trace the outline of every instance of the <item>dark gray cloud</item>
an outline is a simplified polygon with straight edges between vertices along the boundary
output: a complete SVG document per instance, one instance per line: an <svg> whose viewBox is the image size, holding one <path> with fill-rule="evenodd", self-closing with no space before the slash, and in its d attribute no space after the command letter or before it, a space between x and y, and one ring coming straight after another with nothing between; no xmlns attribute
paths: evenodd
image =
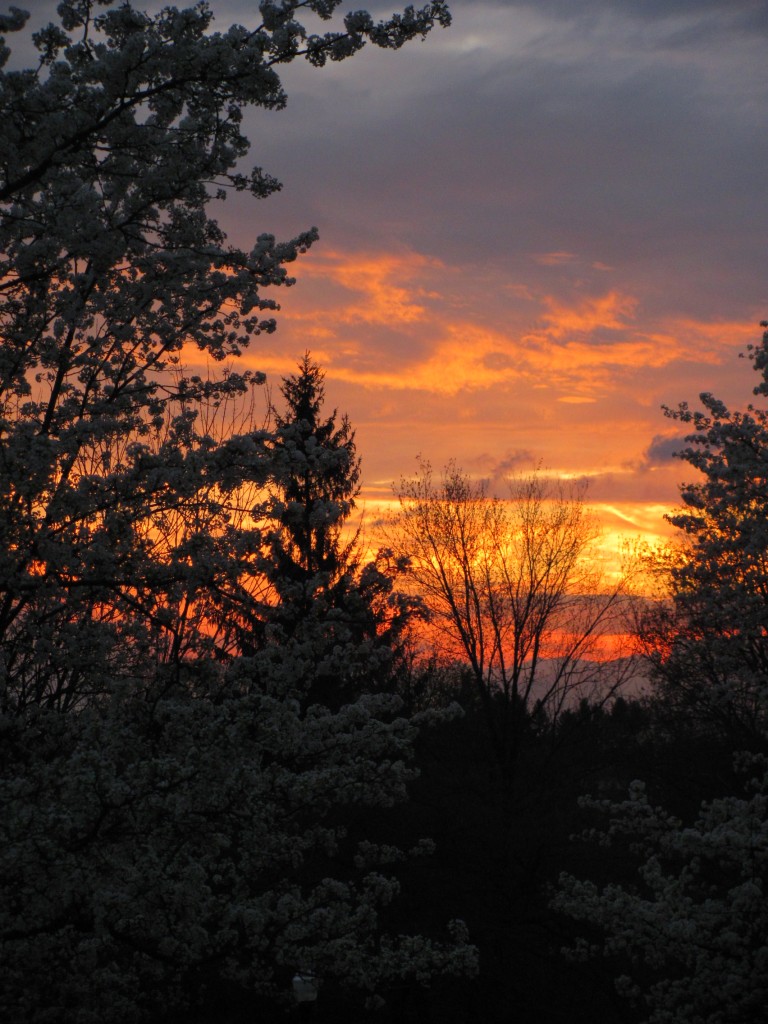
<svg viewBox="0 0 768 1024"><path fill-rule="evenodd" d="M488 493L496 497L505 498L509 497L512 482L521 476L529 475L537 469L538 457L529 449L507 450L503 455L490 451L484 451L467 460L466 464L461 467L473 477L479 479L487 489Z"/></svg>
<svg viewBox="0 0 768 1024"><path fill-rule="evenodd" d="M665 465L676 461L677 454L685 448L685 439L681 436L656 435L644 453L643 463L646 468L661 465Z"/></svg>
<svg viewBox="0 0 768 1024"><path fill-rule="evenodd" d="M599 14L620 14L627 19L642 22L668 22L682 18L691 19L689 39L699 37L703 32L733 30L768 33L768 10L763 0L510 0L516 7L527 8L568 20L582 19ZM459 0L461 4L473 0Z"/></svg>
<svg viewBox="0 0 768 1024"><path fill-rule="evenodd" d="M733 317L768 304L764 227L768 210L768 134L763 130L768 98L764 43L768 14L766 0L453 0L454 25L396 53L370 51L323 71L291 66L284 70L290 105L280 113L256 112L249 121L254 144L249 163L259 163L284 181L284 192L263 205L229 202L222 219L239 242L267 229L284 236L317 224L325 247L407 247L446 261L484 269L504 265L513 278L524 280L532 254L563 249L611 268L610 286L642 294L647 311ZM217 26L258 16L255 0L212 0ZM381 17L398 7L396 0L376 0L366 6ZM53 0L34 4L34 20L53 10Z"/></svg>
<svg viewBox="0 0 768 1024"><path fill-rule="evenodd" d="M533 5L455 0L453 28L398 54L363 54L336 70L288 70L289 109L271 117L259 114L254 156L285 181L285 193L258 211L278 232L318 224L324 244L349 246L403 245L447 260L487 266L503 260L513 273L521 270L530 254L562 248L614 268L612 282L641 289L655 307L731 316L768 299L763 270L768 136L761 128L768 95L763 49L749 33L733 34L734 18L756 14L755 4L546 3ZM684 48L669 8L700 26L719 24L721 35L690 34ZM595 25L574 31L565 16L574 10L595 15ZM596 15L611 13L604 25Z"/></svg>

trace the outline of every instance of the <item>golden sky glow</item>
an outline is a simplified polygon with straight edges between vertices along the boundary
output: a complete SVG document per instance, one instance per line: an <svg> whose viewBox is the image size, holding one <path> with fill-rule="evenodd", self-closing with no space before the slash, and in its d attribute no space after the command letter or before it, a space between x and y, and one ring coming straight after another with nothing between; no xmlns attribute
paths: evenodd
<svg viewBox="0 0 768 1024"><path fill-rule="evenodd" d="M326 369L328 401L351 416L364 464L364 496L371 505L389 495L392 481L412 471L418 453L439 466L454 456L470 473L493 480L540 465L557 475L590 477L590 492L606 528L606 545L637 534L652 541L672 534L662 515L676 500L678 483L691 476L682 463L648 461L652 440L681 434L662 414L660 405L696 395L689 381L728 380L736 373L749 385L749 365L735 357L755 336L755 321L711 322L682 318L644 318L640 300L622 291L606 289L601 271L600 290L584 287L570 303L552 290L535 290L533 277L526 282L526 299L520 300L520 282L510 277L491 299L491 282L478 281L476 293L456 299L455 285L463 270L416 253L324 252L319 248L300 263L297 286L283 294L279 331L246 356L246 361L275 379L292 371L304 345Z"/></svg>

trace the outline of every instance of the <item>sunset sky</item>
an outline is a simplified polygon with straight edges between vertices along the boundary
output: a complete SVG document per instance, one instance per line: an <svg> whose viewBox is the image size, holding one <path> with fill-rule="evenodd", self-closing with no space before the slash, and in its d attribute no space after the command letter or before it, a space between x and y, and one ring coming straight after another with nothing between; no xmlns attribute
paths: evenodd
<svg viewBox="0 0 768 1024"><path fill-rule="evenodd" d="M277 334L257 340L247 358L277 385L307 347L326 370L328 401L351 417L363 459L364 497L389 498L391 481L413 472L419 452L438 467L452 456L471 474L491 479L541 463L556 473L583 475L610 531L662 530L661 513L677 499L677 484L693 472L671 457L681 432L659 409L710 390L739 407L749 402L754 373L738 353L761 335L757 322L768 316L768 283L765 260L768 156L768 4L763 0L452 0L453 25L397 52L373 50L321 70L291 65L283 70L290 103L284 112L255 112L248 122L253 145L250 159L281 179L285 190L260 204L230 199L219 215L232 240L245 245L265 229L285 238L316 224L321 241L295 265L296 287L283 293ZM250 0L212 0L218 25L257 23L257 6ZM359 2L377 15L392 12L397 2Z"/></svg>
<svg viewBox="0 0 768 1024"><path fill-rule="evenodd" d="M326 369L329 400L353 419L363 460L365 495L387 498L392 480L413 471L418 452L440 467L452 455L470 473L491 478L540 463L554 471L590 477L589 500L601 504L607 527L628 533L662 528L661 511L677 500L677 483L692 476L687 466L670 458L681 432L659 409L710 390L739 406L749 401L754 372L737 354L761 334L757 323L768 315L766 264L768 70L765 59L768 7L762 0L452 0L453 26L397 53L370 50L334 68L287 68L288 109L253 118L254 158L284 181L284 191L245 216L230 203L224 218L233 238L266 229L283 236L317 224L321 241L296 266L297 286L284 294L278 333L253 348L252 363L279 378L307 347ZM248 21L248 3L226 4L238 19ZM393 6L376 2L370 9L386 14Z"/></svg>

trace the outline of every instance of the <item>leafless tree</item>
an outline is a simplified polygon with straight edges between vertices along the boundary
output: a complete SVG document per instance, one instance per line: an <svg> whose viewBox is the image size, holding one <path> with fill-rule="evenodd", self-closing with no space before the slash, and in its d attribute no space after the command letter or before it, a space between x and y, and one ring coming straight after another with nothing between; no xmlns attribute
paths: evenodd
<svg viewBox="0 0 768 1024"><path fill-rule="evenodd" d="M537 472L509 483L509 497L491 497L485 484L473 481L451 461L437 481L428 462L422 462L416 476L401 481L397 494L401 506L391 526L391 541L408 560L410 580L428 608L430 639L447 657L467 661L488 718L497 756L504 773L512 774L522 734L534 716L552 729L563 710L584 698L602 702L613 696L632 671L625 625L626 577L616 578L603 571L596 546L600 532L598 522L585 505L583 486L549 481Z"/></svg>

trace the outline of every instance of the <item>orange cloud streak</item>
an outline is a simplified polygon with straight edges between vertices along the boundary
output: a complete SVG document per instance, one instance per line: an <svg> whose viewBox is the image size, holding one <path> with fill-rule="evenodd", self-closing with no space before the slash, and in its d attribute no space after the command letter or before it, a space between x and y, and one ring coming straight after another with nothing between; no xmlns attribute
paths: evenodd
<svg viewBox="0 0 768 1024"><path fill-rule="evenodd" d="M561 250L522 260L514 267L480 268L475 282L463 268L412 251L324 252L318 249L299 262L296 287L274 293L282 304L277 335L261 335L242 359L243 366L266 371L272 382L295 371L297 358L308 348L327 373L329 400L349 412L357 428L371 493L380 498L388 480L408 470L415 452L422 451L438 465L454 455L470 470L505 461L508 455L561 466L563 473L591 476L601 497L643 498L656 504L637 502L637 516L624 505L604 506L599 515L616 541L620 534L662 538L668 536L659 499L675 501L676 483L687 475L682 465L648 465L643 453L662 428L659 404L694 397L702 367L720 367L755 337L755 317L718 322L649 314L640 296L626 287L610 287L609 267L590 275L595 262ZM202 357L195 349L184 352L191 371Z"/></svg>
<svg viewBox="0 0 768 1024"><path fill-rule="evenodd" d="M556 399L567 404L588 404L614 386L617 372L662 368L676 361L719 362L724 338L746 342L755 335L753 322L711 324L685 320L637 325L638 297L616 290L601 291L567 302L549 293L539 294L513 280L501 285L499 309L475 308L456 282L466 272L413 252L352 253L334 252L313 254L301 264L300 286L283 297L283 333L297 334L335 378L367 388L423 391L446 396L518 384L564 392ZM251 360L265 369L283 373L292 371L294 358L260 344ZM573 255L568 253L545 254L539 259L557 265ZM391 346L392 335L400 339L399 348Z"/></svg>

